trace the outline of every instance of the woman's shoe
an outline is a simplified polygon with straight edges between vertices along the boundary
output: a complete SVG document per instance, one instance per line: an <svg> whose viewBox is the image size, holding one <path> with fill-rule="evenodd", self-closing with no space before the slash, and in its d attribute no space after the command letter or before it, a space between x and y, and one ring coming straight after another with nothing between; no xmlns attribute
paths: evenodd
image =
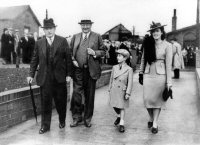
<svg viewBox="0 0 200 145"><path fill-rule="evenodd" d="M116 126L118 125L120 121L120 117L117 117L117 118L114 123L115 127Z"/></svg>
<svg viewBox="0 0 200 145"><path fill-rule="evenodd" d="M124 125L120 125L119 128L119 132L123 133L124 131L125 133L125 129Z"/></svg>
<svg viewBox="0 0 200 145"><path fill-rule="evenodd" d="M153 126L153 122L150 122L149 120L148 124L148 128L151 128Z"/></svg>
<svg viewBox="0 0 200 145"><path fill-rule="evenodd" d="M158 132L158 127L154 128L156 127L152 127L152 130L151 130L153 134L159 133Z"/></svg>

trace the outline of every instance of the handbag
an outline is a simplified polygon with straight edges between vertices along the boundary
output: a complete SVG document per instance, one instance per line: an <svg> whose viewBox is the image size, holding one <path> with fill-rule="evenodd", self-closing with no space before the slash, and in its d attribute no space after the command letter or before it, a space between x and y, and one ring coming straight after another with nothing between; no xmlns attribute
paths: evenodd
<svg viewBox="0 0 200 145"><path fill-rule="evenodd" d="M168 88L166 87L163 92L162 96L164 101L167 101L169 97L172 99L173 99L172 93L172 89L170 87L168 91Z"/></svg>

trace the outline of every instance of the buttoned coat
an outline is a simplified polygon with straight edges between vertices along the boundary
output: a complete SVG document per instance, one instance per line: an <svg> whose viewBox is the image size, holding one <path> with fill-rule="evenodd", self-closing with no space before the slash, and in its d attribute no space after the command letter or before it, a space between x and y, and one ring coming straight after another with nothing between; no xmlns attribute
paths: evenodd
<svg viewBox="0 0 200 145"><path fill-rule="evenodd" d="M167 81L166 83L170 85L172 84L171 77L172 61L172 44L171 44L168 42L164 40L162 44L161 48L156 48L156 56L157 60L155 61L156 65L155 63L156 69L156 73L162 75L166 75ZM143 54L141 59L140 72L144 72L142 73L146 74L150 73L150 64L147 62L145 65L144 55L145 51L143 51Z"/></svg>
<svg viewBox="0 0 200 145"><path fill-rule="evenodd" d="M69 46L66 39L63 37L56 35L55 34L54 40L52 44L54 48L53 55L53 66L54 70L53 70L55 78L56 79L58 83L64 83L66 80L66 76L72 76L72 68L71 52L69 48ZM36 42L33 55L30 66L30 71L29 75L34 78L36 70L38 66L39 64L39 66L36 78L37 85L42 86L44 83L46 78L47 72L47 58L46 54L47 48L47 42L46 38L42 38Z"/></svg>
<svg viewBox="0 0 200 145"><path fill-rule="evenodd" d="M181 49L181 45L179 43L175 42L174 43L172 46L173 52L173 60L172 65L173 63L173 69L184 69L184 63L182 54Z"/></svg>
<svg viewBox="0 0 200 145"><path fill-rule="evenodd" d="M129 106L129 100L124 100L125 94L127 94L131 95L133 84L133 69L126 64L124 64L120 70L119 65L117 65L113 66L110 80L109 87L110 102L109 102L112 107L121 108L128 108Z"/></svg>
<svg viewBox="0 0 200 145"><path fill-rule="evenodd" d="M96 57L89 55L88 60L88 64L90 75L94 80L96 80L100 78L101 73L101 69L100 65L101 61L101 57L105 55L105 50L106 50L101 37L100 35L96 33L91 31L89 37L88 36L89 42L89 48L93 49L95 52ZM70 44L72 51L72 60L76 60L75 58L77 50L79 47L82 37L82 33L78 33L73 36Z"/></svg>

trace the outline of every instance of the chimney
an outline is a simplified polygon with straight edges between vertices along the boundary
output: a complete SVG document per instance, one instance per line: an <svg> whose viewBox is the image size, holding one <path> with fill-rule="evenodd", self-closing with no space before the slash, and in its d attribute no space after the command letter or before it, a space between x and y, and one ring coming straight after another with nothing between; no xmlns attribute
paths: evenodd
<svg viewBox="0 0 200 145"><path fill-rule="evenodd" d="M197 15L196 22L198 25L199 23L199 13L200 15L199 9L200 5L199 0L197 0L197 13L196 17Z"/></svg>
<svg viewBox="0 0 200 145"><path fill-rule="evenodd" d="M133 35L135 35L135 26L133 26Z"/></svg>
<svg viewBox="0 0 200 145"><path fill-rule="evenodd" d="M172 31L175 31L177 26L177 22L176 9L174 9L174 14L172 18Z"/></svg>

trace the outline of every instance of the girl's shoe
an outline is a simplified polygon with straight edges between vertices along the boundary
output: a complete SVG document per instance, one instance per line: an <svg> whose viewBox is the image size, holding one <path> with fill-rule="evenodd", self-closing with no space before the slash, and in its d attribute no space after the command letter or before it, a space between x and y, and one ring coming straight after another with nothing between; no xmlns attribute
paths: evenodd
<svg viewBox="0 0 200 145"><path fill-rule="evenodd" d="M124 131L125 133L125 129L124 125L120 125L119 128L119 132L123 133Z"/></svg>
<svg viewBox="0 0 200 145"><path fill-rule="evenodd" d="M149 120L148 124L148 128L151 128L153 126L153 122L150 122Z"/></svg>
<svg viewBox="0 0 200 145"><path fill-rule="evenodd" d="M117 118L114 123L115 127L116 126L120 123L120 117L117 117Z"/></svg>
<svg viewBox="0 0 200 145"><path fill-rule="evenodd" d="M159 133L158 132L158 127L154 128L156 127L152 127L152 130L151 130L153 134Z"/></svg>

